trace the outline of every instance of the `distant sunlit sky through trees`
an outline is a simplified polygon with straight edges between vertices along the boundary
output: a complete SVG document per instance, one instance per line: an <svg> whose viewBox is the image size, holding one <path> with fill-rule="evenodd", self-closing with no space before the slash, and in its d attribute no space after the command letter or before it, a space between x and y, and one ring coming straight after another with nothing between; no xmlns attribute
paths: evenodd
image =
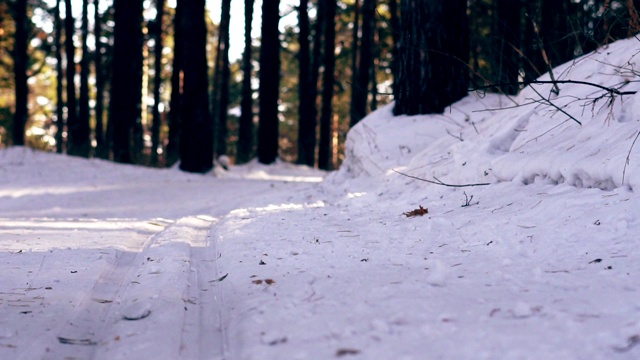
<svg viewBox="0 0 640 360"><path fill-rule="evenodd" d="M230 60L234 61L241 58L244 45L244 0L231 0L231 6L230 53ZM294 7L298 4L298 0L281 0L280 9L281 15L285 15L281 20L280 25L281 31L287 26L297 23L297 13ZM260 37L261 13L262 0L255 0L252 30L252 36L255 40ZM218 24L220 20L221 0L207 0L207 7L214 22ZM145 9L145 16L151 18L155 17L155 3L150 0L145 0L144 5ZM82 0L73 0L73 12L76 19L80 19L82 6ZM114 0L100 0L101 11L104 11ZM177 0L168 0L168 6L175 7ZM55 0L46 0L48 5L51 7L55 6ZM93 14L92 4L90 4L89 15ZM64 7L64 2L60 5Z"/></svg>

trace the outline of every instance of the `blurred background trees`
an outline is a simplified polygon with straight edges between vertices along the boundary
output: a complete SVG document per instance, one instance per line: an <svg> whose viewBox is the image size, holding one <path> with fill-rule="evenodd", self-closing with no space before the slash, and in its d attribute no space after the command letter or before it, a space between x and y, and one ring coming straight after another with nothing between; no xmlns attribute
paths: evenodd
<svg viewBox="0 0 640 360"><path fill-rule="evenodd" d="M444 3L434 0L285 0L264 2L257 0L5 0L0 2L0 146L25 145L38 149L151 166L171 166L181 159L184 171L207 172L214 156L228 155L232 162L243 163L255 158L266 164L279 159L329 169L336 168L343 159L345 134L372 110L398 99L396 113L440 112L471 88L499 83L495 90L514 96L527 83L558 65L619 39L638 33L640 0L454 0ZM263 24L270 30L259 35ZM428 38L434 32L441 38Z"/></svg>

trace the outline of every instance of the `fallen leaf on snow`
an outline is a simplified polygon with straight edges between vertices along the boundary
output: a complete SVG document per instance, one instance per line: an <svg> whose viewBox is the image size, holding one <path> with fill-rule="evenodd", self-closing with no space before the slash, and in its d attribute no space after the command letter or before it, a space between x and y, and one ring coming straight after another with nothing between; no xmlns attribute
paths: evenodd
<svg viewBox="0 0 640 360"><path fill-rule="evenodd" d="M402 213L407 217L409 217L422 216L428 213L428 209L427 208L423 208L420 204L419 207L419 208L408 212Z"/></svg>
<svg viewBox="0 0 640 360"><path fill-rule="evenodd" d="M340 357L348 355L356 355L360 353L360 350L354 349L344 348L342 349L338 349L335 356Z"/></svg>

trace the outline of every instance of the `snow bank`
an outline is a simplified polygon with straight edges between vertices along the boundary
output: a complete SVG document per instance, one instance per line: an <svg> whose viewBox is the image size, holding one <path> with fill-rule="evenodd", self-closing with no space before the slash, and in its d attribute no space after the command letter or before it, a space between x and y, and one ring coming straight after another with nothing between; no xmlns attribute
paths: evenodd
<svg viewBox="0 0 640 360"><path fill-rule="evenodd" d="M408 116L391 117L392 104L369 116L350 131L347 142L346 158L341 170L330 179L335 183L364 176L374 178L388 174L393 169L431 180L438 179L448 183L508 182L513 181L525 184L541 181L554 184L565 183L573 186L609 190L620 187L637 188L640 180L640 146L632 147L640 128L640 94L629 94L640 90L639 56L640 42L633 38L618 42L554 69L555 79L562 81L583 81L629 93L612 97L603 89L585 84L565 83L559 85L559 94L553 93L551 84L534 84L524 89L518 97L511 97L474 93L456 103L444 115ZM382 134L391 139L382 146L377 138ZM548 82L551 78L546 75L539 79Z"/></svg>

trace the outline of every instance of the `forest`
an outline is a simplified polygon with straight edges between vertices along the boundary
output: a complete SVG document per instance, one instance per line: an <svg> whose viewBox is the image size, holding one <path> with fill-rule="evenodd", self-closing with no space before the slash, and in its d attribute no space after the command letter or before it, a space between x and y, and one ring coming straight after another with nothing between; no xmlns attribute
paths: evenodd
<svg viewBox="0 0 640 360"><path fill-rule="evenodd" d="M279 160L330 170L338 167L344 157L346 133L371 111L395 101L394 115L440 113L471 91L495 92L514 95L552 68L619 39L634 36L640 28L640 0L447 0L343 0L283 1L227 0L3 0L0 4L0 146L22 146L83 157L93 157L154 167L180 166L183 171L202 173L211 170L215 159L225 156L233 163L245 163L255 158L266 165ZM231 16L232 3L244 2L244 24ZM231 43L232 34L244 29L244 43ZM230 57L229 47L242 48L242 57Z"/></svg>

